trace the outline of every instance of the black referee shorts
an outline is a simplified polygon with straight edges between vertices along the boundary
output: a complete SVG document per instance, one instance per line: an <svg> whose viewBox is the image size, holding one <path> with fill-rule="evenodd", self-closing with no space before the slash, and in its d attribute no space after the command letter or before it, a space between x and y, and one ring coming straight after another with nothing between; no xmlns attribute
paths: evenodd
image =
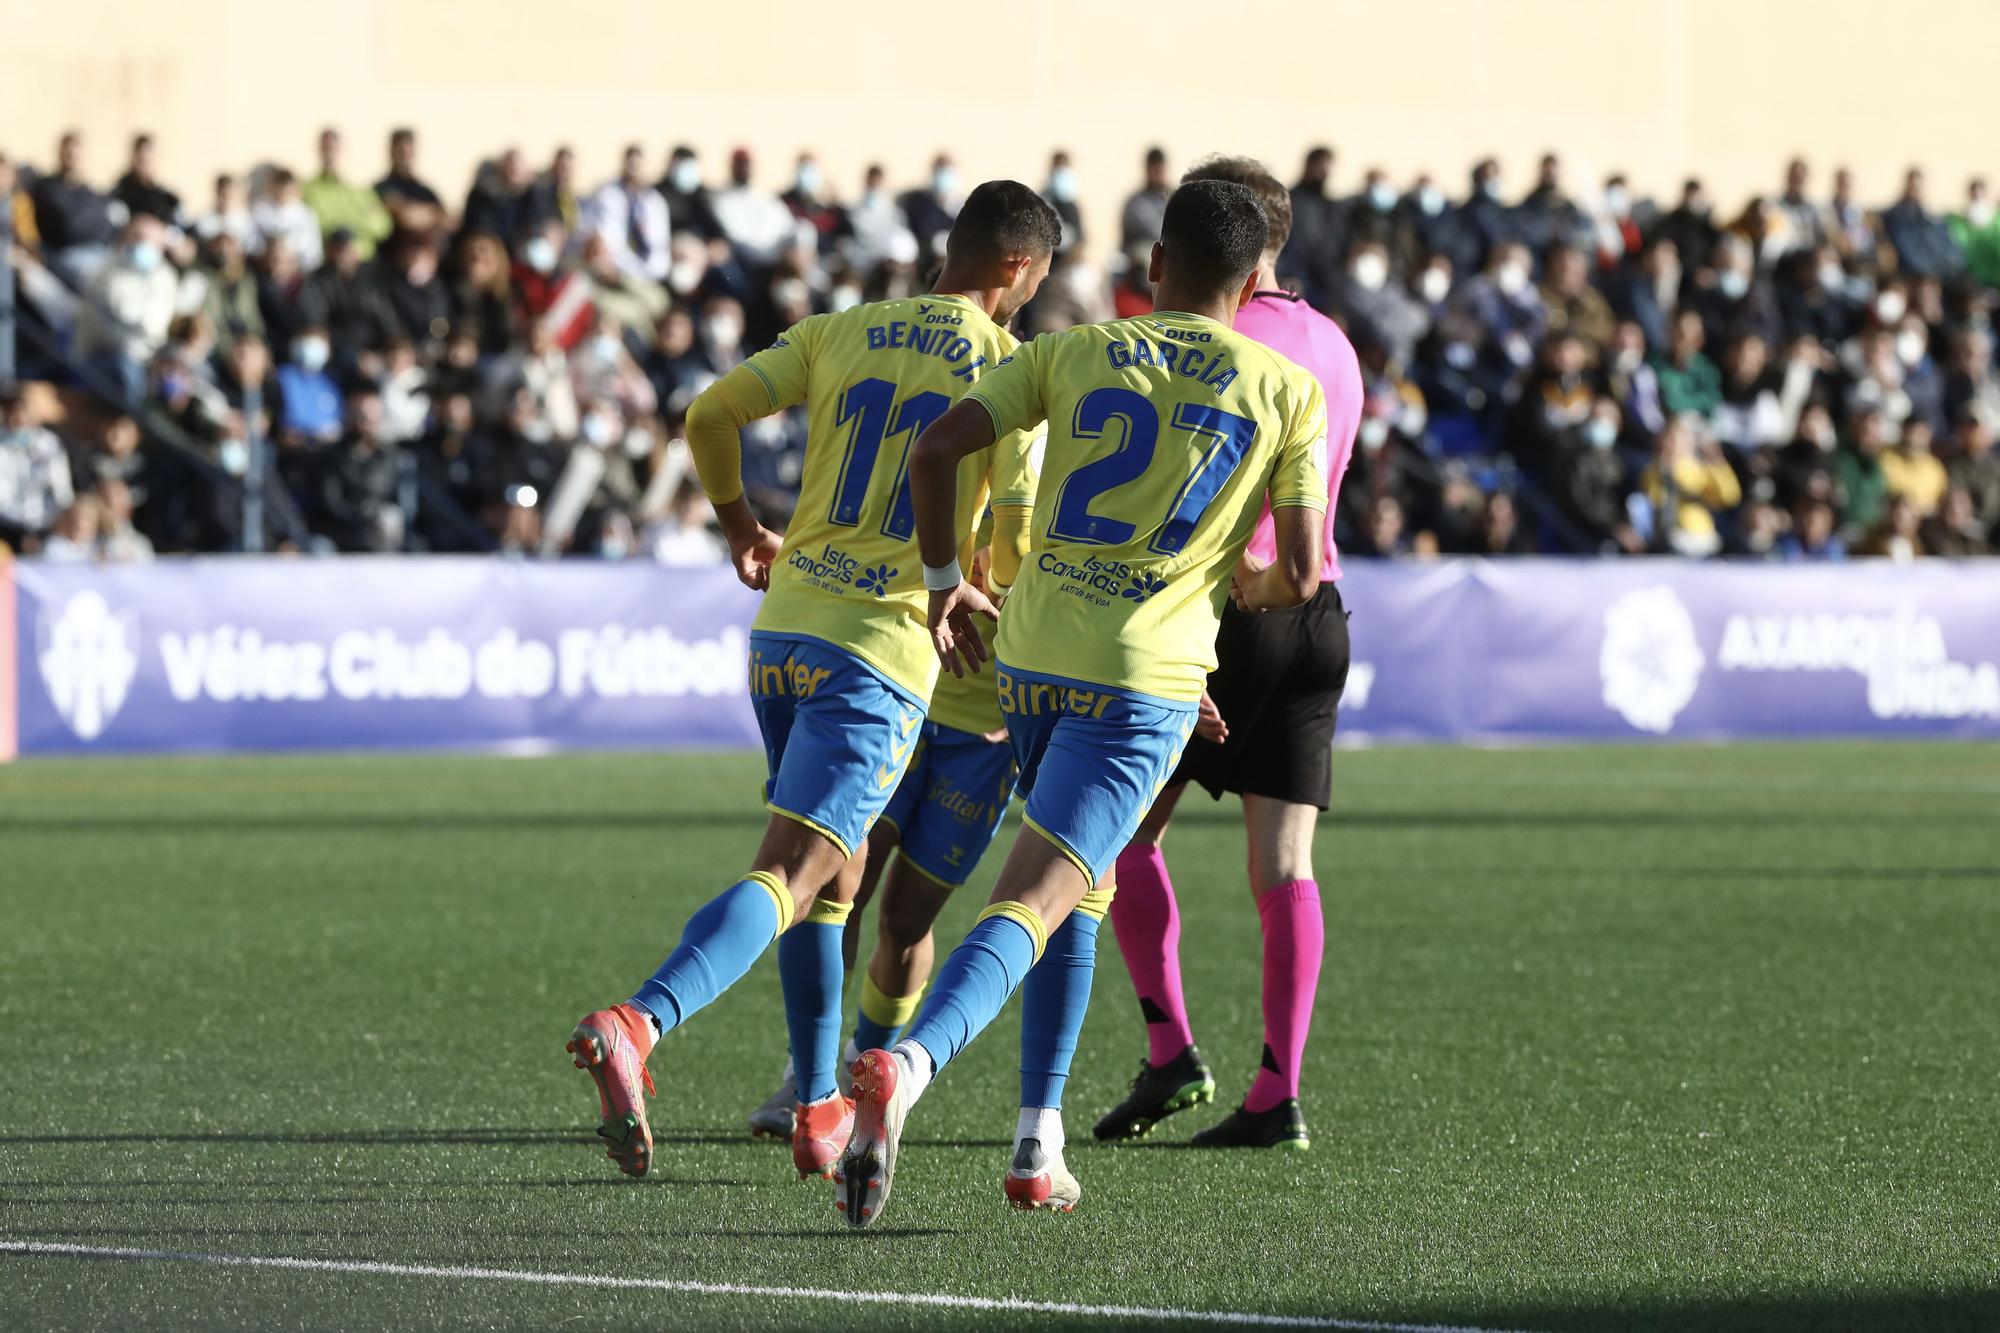
<svg viewBox="0 0 2000 1333"><path fill-rule="evenodd" d="M1208 690L1230 731L1222 744L1191 738L1170 782L1196 782L1218 799L1225 792L1257 795L1327 809L1331 793L1331 746L1335 731L1337 705L1349 671L1350 647L1347 620L1336 585L1328 581L1305 605L1287 610L1253 613L1226 607L1217 639L1218 666L1208 679Z"/></svg>

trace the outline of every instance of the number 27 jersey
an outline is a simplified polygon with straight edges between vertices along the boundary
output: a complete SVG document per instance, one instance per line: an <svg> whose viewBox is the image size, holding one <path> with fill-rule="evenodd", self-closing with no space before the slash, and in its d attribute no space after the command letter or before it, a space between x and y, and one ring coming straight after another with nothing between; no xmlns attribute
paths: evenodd
<svg viewBox="0 0 2000 1333"><path fill-rule="evenodd" d="M1273 507L1326 508L1326 412L1321 388L1309 373L1264 345L1204 316L1158 312L1038 337L980 380L968 395L991 414L997 439L1048 422L1030 552L1001 621L996 653L1009 667L1176 701L1197 700L1215 663L1214 643L1232 572L1259 519L1267 490Z"/></svg>

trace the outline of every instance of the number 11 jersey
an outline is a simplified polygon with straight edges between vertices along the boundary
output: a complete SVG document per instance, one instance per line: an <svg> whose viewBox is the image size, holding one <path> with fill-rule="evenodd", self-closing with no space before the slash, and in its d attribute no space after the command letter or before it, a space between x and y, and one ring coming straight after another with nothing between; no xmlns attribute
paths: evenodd
<svg viewBox="0 0 2000 1333"><path fill-rule="evenodd" d="M798 501L754 626L758 631L811 636L854 654L922 699L930 697L939 667L926 627L927 609L908 481L908 453L917 436L1018 345L1016 340L969 300L955 295L928 295L866 304L804 319L714 387L743 395L768 394L768 400L737 403L746 415L763 415L804 401L810 419ZM972 455L959 467L957 532L970 535L986 504L1029 505L1033 486L1029 441L1022 439Z"/></svg>
<svg viewBox="0 0 2000 1333"><path fill-rule="evenodd" d="M1027 559L1001 620L996 656L1010 668L1175 701L1196 701L1215 662L1214 643L1232 572L1259 519L1267 490L1273 505L1326 510L1326 409L1314 377L1282 355L1210 318L1177 312L1158 313L1044 335L1021 347L967 394L990 413L1001 445L1046 419L1048 428Z"/></svg>

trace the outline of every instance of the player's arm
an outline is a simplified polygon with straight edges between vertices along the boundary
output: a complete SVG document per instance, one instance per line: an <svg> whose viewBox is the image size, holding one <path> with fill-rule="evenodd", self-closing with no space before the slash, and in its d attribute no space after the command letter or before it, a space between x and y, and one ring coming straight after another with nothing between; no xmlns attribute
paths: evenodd
<svg viewBox="0 0 2000 1333"><path fill-rule="evenodd" d="M929 626L942 665L960 677L967 666L977 672L986 650L971 621L975 614L998 620L992 601L967 581L956 557L961 536L955 531L958 463L1011 431L1041 423L1041 397L1032 344L1017 351L981 380L978 387L923 432L912 447L909 469L912 500L925 583L930 595ZM995 509L996 530L1001 516Z"/></svg>
<svg viewBox="0 0 2000 1333"><path fill-rule="evenodd" d="M1045 432L1016 432L996 442L990 469L992 527L987 585L996 603L1005 597L1016 581L1030 547L1034 497L1039 478L1039 460L1045 445Z"/></svg>
<svg viewBox="0 0 2000 1333"><path fill-rule="evenodd" d="M686 428L689 446L699 480L719 519L739 580L759 592L768 587L769 571L783 539L762 525L745 499L741 476L741 429L748 423L804 400L806 381L805 337L808 328L803 324L705 388L689 407Z"/></svg>
<svg viewBox="0 0 2000 1333"><path fill-rule="evenodd" d="M1324 559L1324 526L1327 503L1326 462L1326 410L1318 383L1302 378L1301 408L1294 414L1267 487L1274 527L1276 557L1270 565L1250 572L1240 567L1230 595L1241 609L1256 611L1287 608L1303 604L1318 592Z"/></svg>

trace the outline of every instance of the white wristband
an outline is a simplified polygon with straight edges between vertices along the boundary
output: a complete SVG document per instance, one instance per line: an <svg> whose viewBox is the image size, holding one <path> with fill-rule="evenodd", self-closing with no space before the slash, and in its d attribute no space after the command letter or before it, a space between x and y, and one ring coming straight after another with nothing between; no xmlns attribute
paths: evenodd
<svg viewBox="0 0 2000 1333"><path fill-rule="evenodd" d="M923 566L924 585L928 591L950 591L956 589L964 579L959 561L955 557L949 565L941 567Z"/></svg>

